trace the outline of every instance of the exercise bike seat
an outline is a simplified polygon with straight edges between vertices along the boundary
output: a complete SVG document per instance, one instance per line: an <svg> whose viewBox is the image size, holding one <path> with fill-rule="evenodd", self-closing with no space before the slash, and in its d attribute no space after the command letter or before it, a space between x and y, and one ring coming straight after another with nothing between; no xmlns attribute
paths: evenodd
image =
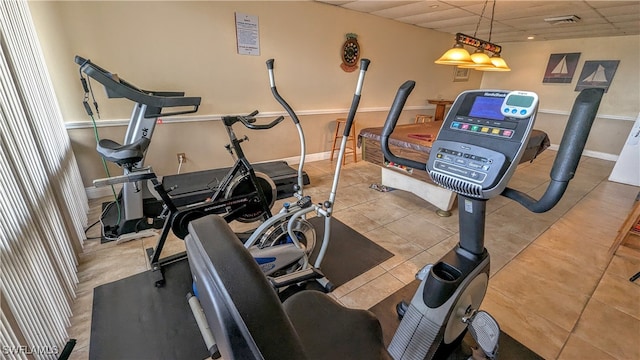
<svg viewBox="0 0 640 360"><path fill-rule="evenodd" d="M305 351L311 358L334 359L392 359L384 347L381 325L374 314L368 311L346 308L322 292L318 291L307 290L294 294L283 303L284 309L299 337Z"/></svg>
<svg viewBox="0 0 640 360"><path fill-rule="evenodd" d="M144 154L150 143L149 139L144 137L133 143L122 145L110 139L101 139L98 143L96 147L99 154L108 161L112 162L122 167L129 167L143 159Z"/></svg>
<svg viewBox="0 0 640 360"><path fill-rule="evenodd" d="M184 239L195 287L209 326L221 355L225 359L391 359L384 346L381 327L377 318L370 311L349 309L339 304L324 293L308 290L297 293L287 299L283 304L256 262L223 218L216 215L211 215L192 221L189 225L189 235Z"/></svg>

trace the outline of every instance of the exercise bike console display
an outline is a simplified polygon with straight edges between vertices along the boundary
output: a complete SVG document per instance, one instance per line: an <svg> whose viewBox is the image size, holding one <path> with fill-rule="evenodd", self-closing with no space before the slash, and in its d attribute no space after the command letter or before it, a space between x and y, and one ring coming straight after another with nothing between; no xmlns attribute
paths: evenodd
<svg viewBox="0 0 640 360"><path fill-rule="evenodd" d="M520 160L532 129L538 104L538 97L535 93L522 91L474 90L464 92L458 96L444 122L436 140L433 144L431 155L427 164L427 169L434 182L455 192L480 199L488 199L501 193Z"/></svg>

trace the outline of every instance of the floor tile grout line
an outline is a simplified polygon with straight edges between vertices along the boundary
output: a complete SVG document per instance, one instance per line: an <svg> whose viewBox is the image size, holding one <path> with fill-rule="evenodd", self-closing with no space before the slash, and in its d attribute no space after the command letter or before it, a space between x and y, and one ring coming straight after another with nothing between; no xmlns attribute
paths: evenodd
<svg viewBox="0 0 640 360"><path fill-rule="evenodd" d="M604 183L606 179L602 178L597 171L593 170L595 174L585 174L583 178L588 185L593 179L594 175L599 181L595 186L591 187L582 195L580 197L574 204L556 218L553 222L531 241L527 243L525 247L521 249L509 259L499 271L495 275L500 272L520 256L521 256L522 252L527 249L546 232L551 228L556 225L558 221L564 218L569 213L574 210L576 206L582 202L587 198L593 197L601 195L594 194L592 193ZM592 297L600 286L604 277L611 267L612 258L610 258L604 270L601 270L601 275L597 282L597 286L592 290L590 295L578 318L578 320L574 325L568 338L563 342L558 356L560 356L565 349L569 338L573 335L577 325L582 318L586 307L593 301L599 301ZM383 267L381 272L382 273L360 286L365 286L365 285L381 276L383 276L388 273L395 279L402 283L405 283L392 272L397 266L401 266L411 260L409 259L405 259L392 268L388 270ZM377 227L376 227L367 231L374 231L381 228L385 228L386 225L382 225L376 222ZM358 171L358 166L362 166L359 163L348 169L354 171L352 170ZM508 204L508 202L499 206L491 212L492 213L502 208ZM549 162L551 161L546 159L551 155L544 157L540 157L537 159ZM424 251L428 251L443 241L440 241L429 248L422 250ZM88 340L87 344L77 349L88 348ZM349 185L350 188L358 185L358 184L354 183ZM351 293L359 288L358 287L345 294L346 295ZM344 208L346 210L358 204L355 204ZM443 229L451 233L451 229L439 227ZM101 248L98 247L91 249L92 251ZM595 161L590 165L598 165ZM541 162L539 161L532 165L535 165ZM340 190L338 193L338 199L340 196ZM323 166L317 168L322 170ZM398 234L392 231L396 236L400 234ZM603 201L601 200L593 199L596 201ZM583 160L582 164L587 163ZM366 179L361 181L370 181ZM608 304L604 303L606 306L610 306ZM335 162L331 162L332 166ZM439 226L438 224L434 224L435 226ZM346 167L342 170L347 170ZM408 213L403 218L409 215ZM616 308L616 310L621 311L621 310ZM323 171L319 170L318 173ZM143 256L144 254L144 248L143 250ZM432 222L427 219L427 221Z"/></svg>

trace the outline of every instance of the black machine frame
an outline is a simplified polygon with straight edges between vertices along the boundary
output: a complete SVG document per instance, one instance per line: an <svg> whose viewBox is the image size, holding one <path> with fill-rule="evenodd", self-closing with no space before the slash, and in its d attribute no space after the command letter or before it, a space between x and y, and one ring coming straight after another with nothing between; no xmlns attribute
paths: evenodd
<svg viewBox="0 0 640 360"><path fill-rule="evenodd" d="M197 112L201 101L201 97L186 97L184 92L143 90L113 73L80 56L76 56L75 61L79 66L85 97L83 104L89 115L94 116L88 101L91 90L90 84L82 73L102 84L109 98L125 98L134 102L132 115L122 145L114 141L106 139L100 140L97 146L98 152L108 161L114 162L123 168L125 175L144 169L144 159L159 117L191 114ZM103 226L103 238L120 242L156 235L152 228L159 228L163 226L162 202L158 200L150 190L146 183L136 182L125 183L116 200L116 206L105 205L102 218ZM220 190L224 191L229 183L222 182L214 186L210 186L215 178L222 178L233 171L233 167L164 176L161 180L166 192L172 192L173 202L179 206L199 203L213 197L218 197ZM230 126L241 118L232 116L223 116L222 120L232 142L225 147L232 155L257 171L266 174L260 178L272 178L278 199L290 196L291 188L297 183L298 173L283 161L274 161L253 165L249 164L239 144L249 138L237 139ZM251 129L268 129L278 124L254 125L256 112L244 117ZM302 176L304 184L309 184L309 178L303 171ZM164 108L176 108L169 112ZM94 100L94 105L97 111L97 104ZM114 214L117 207L118 213Z"/></svg>
<svg viewBox="0 0 640 360"><path fill-rule="evenodd" d="M222 120L231 141L227 147L237 160L220 182L212 196L204 201L197 203L178 206L170 194L173 189L166 189L163 183L159 181L156 174L149 168L145 168L120 176L110 178L95 180L94 185L98 187L121 183L125 184L148 180L153 184L153 188L163 200L165 209L162 216L164 221L161 233L154 247L145 249L154 275L154 284L159 287L164 285L165 281L162 270L164 266L186 258L186 252L180 253L161 258L162 252L167 239L171 231L178 237L182 239L187 235L187 226L190 221L211 214L223 215L224 219L228 222L235 220L250 222L258 220L266 220L272 216L271 209L276 196L275 185L266 175L256 172L244 155L241 144L246 138L237 138L233 129L233 125L239 122L249 129L271 129L285 119L281 116L267 124L255 124L258 112L255 111L248 115L224 116Z"/></svg>

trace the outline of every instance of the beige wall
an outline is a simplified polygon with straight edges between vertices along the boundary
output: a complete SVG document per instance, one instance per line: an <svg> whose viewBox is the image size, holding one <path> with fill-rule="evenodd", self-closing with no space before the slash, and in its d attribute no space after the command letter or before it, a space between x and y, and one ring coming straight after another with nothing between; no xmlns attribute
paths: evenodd
<svg viewBox="0 0 640 360"><path fill-rule="evenodd" d="M611 37L516 43L505 43L503 53L513 71L506 77L494 72L485 74L482 81L482 88L522 89L536 92L540 98L540 108L535 127L548 133L554 145L560 142L567 118L576 97L579 93L574 90L585 61L590 60L621 60L610 87L602 99L597 118L586 146L586 150L612 156L618 155L640 110L640 36L625 36L623 37ZM581 52L577 69L571 84L551 84L542 82L550 53Z"/></svg>
<svg viewBox="0 0 640 360"><path fill-rule="evenodd" d="M300 117L308 139L309 153L328 152L333 128L332 120L345 114L332 112L348 109L358 73L345 73L340 68L340 49L347 32L357 33L363 56L372 60L365 82L360 108L368 111L388 108L399 85L407 79L417 80L418 84L407 104L415 109L402 116L407 123L417 111L432 113L434 108L425 101L429 98L453 98L462 90L480 87L481 74L473 73L469 82L452 82L453 68L433 64L433 60L453 43L450 35L314 2L92 2L34 2L30 5L66 122L88 121L80 102L82 97L74 55L79 54L118 74L123 78L145 89L182 90L189 95L202 97L202 105L197 115L207 118L222 114L246 113L258 108L261 112L282 112L281 108L271 96L265 62L268 58L276 58L276 73L279 91L296 110L310 115ZM177 168L176 152L185 152L190 160L183 169L187 171L228 165L231 157L224 151L225 135L219 121L206 121L162 125L157 127L147 160L160 174L173 173ZM251 133L251 141L246 143L245 151L251 162L298 156L298 146L293 126L288 122L269 132ZM237 11L259 16L261 56L237 55L233 14ZM86 184L103 175L91 129L75 129L70 133ZM101 111L101 120L128 119L132 104L125 100L105 98L97 85L96 95ZM380 126L387 112L364 112L358 116L358 126ZM122 139L124 128L99 127L102 138Z"/></svg>
<svg viewBox="0 0 640 360"><path fill-rule="evenodd" d="M425 101L430 98L453 98L463 90L477 88L524 89L538 92L541 98L541 108L536 127L549 132L553 143L558 143L569 111L577 93L573 91L578 73L571 84L541 84L549 53L582 52L578 72L585 60L620 59L620 64L611 88L605 97L587 149L604 154L618 154L633 123L622 119L634 119L639 110L639 36L504 44L503 54L514 71L507 73L485 73L472 71L469 82L452 82L452 67L432 64L452 43L453 36L316 2L243 2L109 2L87 1L83 2L29 2L65 121L81 126L68 131L86 184L105 175L95 148L93 133L81 104L82 95L74 54L82 55L144 89L181 90L192 96L203 97L198 119L211 121L221 114L246 113L256 109L266 114L283 111L271 96L265 64L266 59L275 58L278 89L296 111L306 114L300 118L307 135L309 155L330 151L334 118L343 116L351 101L357 74L340 70L340 49L347 32L357 33L363 56L372 60L365 83L358 121L358 128L381 125L398 86L406 79L417 80L416 86L400 122L409 122L417 112L432 113L434 108ZM188 160L183 172L230 165L231 159L224 149L226 135L219 121L173 122L157 126L146 160L160 174L174 174L177 168L176 152L186 152ZM244 144L247 157L254 162L298 156L298 143L293 126L287 122L270 131L248 133L252 141ZM233 13L237 11L259 16L261 56L237 55ZM99 132L102 138L122 140L125 126L105 127L109 120L127 120L131 111L131 102L120 99L106 99L98 85L94 87L101 111Z"/></svg>

